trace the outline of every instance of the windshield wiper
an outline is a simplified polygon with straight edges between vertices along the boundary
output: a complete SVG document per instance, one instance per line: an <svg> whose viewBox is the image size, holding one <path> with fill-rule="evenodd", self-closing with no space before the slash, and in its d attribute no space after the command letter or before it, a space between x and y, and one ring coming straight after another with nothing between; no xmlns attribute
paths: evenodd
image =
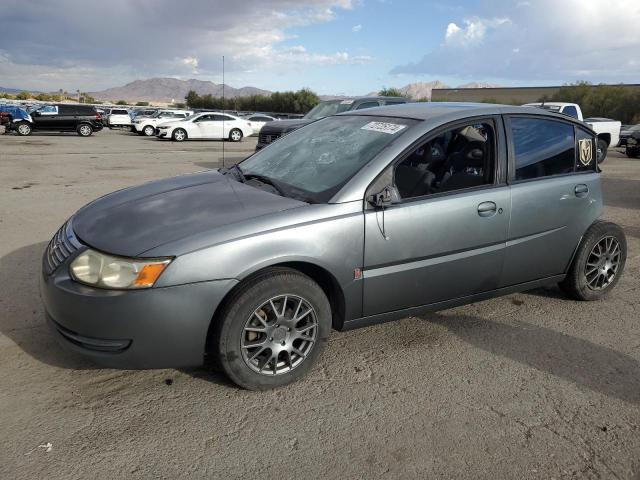
<svg viewBox="0 0 640 480"><path fill-rule="evenodd" d="M252 179L256 179L264 184L267 184L273 187L281 196L286 197L287 196L282 187L278 182L264 175L256 174L251 173L244 175L245 181Z"/></svg>
<svg viewBox="0 0 640 480"><path fill-rule="evenodd" d="M219 171L224 175L228 173L232 173L236 178L236 179L242 183L246 183L246 179L242 171L238 165L234 163L234 165L228 168L225 168Z"/></svg>

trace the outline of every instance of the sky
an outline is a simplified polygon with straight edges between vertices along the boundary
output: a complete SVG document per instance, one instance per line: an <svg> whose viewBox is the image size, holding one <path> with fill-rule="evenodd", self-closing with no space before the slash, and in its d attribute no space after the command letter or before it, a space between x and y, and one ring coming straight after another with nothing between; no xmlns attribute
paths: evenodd
<svg viewBox="0 0 640 480"><path fill-rule="evenodd" d="M362 95L384 87L400 87L413 82L440 80L451 87L474 81L510 86L556 85L582 80L598 83L640 83L640 0L181 0L0 0L0 86L48 91L67 90L97 91L139 79L157 77L194 78L222 82L222 56L225 55L225 82L233 87L253 86L270 90L309 88L322 95Z"/></svg>

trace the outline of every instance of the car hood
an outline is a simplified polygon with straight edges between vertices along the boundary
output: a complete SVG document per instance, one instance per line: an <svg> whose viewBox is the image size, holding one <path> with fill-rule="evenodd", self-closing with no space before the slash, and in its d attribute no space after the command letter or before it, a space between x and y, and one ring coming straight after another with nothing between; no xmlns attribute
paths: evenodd
<svg viewBox="0 0 640 480"><path fill-rule="evenodd" d="M261 133L269 133L267 134L275 133L279 133L288 132L296 129L308 124L314 120L304 119L292 119L290 120L280 120L276 121L268 122L262 127Z"/></svg>
<svg viewBox="0 0 640 480"><path fill-rule="evenodd" d="M140 256L150 249L219 227L289 209L308 205L303 202L273 194L238 182L215 171L211 171L176 177L122 190L105 196L87 205L77 212L72 221L74 232L81 241L91 247L111 254L131 257Z"/></svg>

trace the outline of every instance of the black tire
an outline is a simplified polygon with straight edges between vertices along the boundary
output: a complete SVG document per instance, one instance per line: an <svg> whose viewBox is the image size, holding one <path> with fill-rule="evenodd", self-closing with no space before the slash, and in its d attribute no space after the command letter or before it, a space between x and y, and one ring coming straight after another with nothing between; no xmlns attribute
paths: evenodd
<svg viewBox="0 0 640 480"><path fill-rule="evenodd" d="M142 131L144 136L153 136L155 133L155 128L151 125L146 125L143 129Z"/></svg>
<svg viewBox="0 0 640 480"><path fill-rule="evenodd" d="M181 142L187 140L188 136L186 131L181 128L177 128L179 129L175 129L172 133L172 137L171 137L173 141Z"/></svg>
<svg viewBox="0 0 640 480"><path fill-rule="evenodd" d="M230 131L229 136L229 140L233 142L238 142L242 141L243 135L242 131L239 129L235 128Z"/></svg>
<svg viewBox="0 0 640 480"><path fill-rule="evenodd" d="M628 158L637 158L640 156L640 152L639 154L638 150L633 150L627 147L625 152Z"/></svg>
<svg viewBox="0 0 640 480"><path fill-rule="evenodd" d="M23 136L27 136L31 134L33 130L32 126L27 122L20 122L16 124L14 128L18 135Z"/></svg>
<svg viewBox="0 0 640 480"><path fill-rule="evenodd" d="M92 135L93 133L93 129L90 124L84 123L83 124L79 124L76 129L78 135L84 137L88 137Z"/></svg>
<svg viewBox="0 0 640 480"><path fill-rule="evenodd" d="M614 223L603 221L596 221L587 231L583 237L565 279L559 283L560 288L569 296L577 300L588 301L598 300L605 296L615 287L623 272L626 260L627 250L626 237L621 227ZM589 269L593 269L593 263L587 263L594 258L592 252L600 242L606 242L608 238L613 238L619 245L618 267L610 281L603 288L595 289L590 286L588 277ZM606 262L600 266L599 261L595 271L600 279L600 268L606 268ZM609 259L608 254L604 259Z"/></svg>
<svg viewBox="0 0 640 480"><path fill-rule="evenodd" d="M599 164L605 161L607 156L608 147L608 143L604 140L598 137L597 142L597 160L598 164Z"/></svg>
<svg viewBox="0 0 640 480"><path fill-rule="evenodd" d="M330 333L332 316L329 301L320 286L307 276L297 271L286 268L268 270L248 281L233 293L214 326L213 349L212 354L229 378L240 387L251 390L265 390L280 387L299 380L311 370L323 351ZM278 295L286 295L297 299L284 303L292 309L301 297L314 309L317 323L315 339L310 348L297 366L291 366L293 362L289 359L290 370L273 375L255 372L243 356L241 342L246 334L245 327L253 316L255 311ZM265 351L265 357L273 356L273 351L267 347ZM269 323L271 329L279 325Z"/></svg>

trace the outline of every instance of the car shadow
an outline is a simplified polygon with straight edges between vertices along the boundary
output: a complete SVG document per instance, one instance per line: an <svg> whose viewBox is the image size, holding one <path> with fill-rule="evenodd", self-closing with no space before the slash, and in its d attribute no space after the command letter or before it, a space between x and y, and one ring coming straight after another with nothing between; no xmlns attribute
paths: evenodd
<svg viewBox="0 0 640 480"><path fill-rule="evenodd" d="M92 370L105 368L95 363L90 359L66 349L59 345L47 327L44 310L39 292L39 276L41 272L41 256L48 242L41 242L17 249L0 258L0 308L0 333L10 339L24 352L39 362L59 368L77 370ZM178 369L192 377L203 379L224 386L233 387L222 373L207 363L204 368Z"/></svg>
<svg viewBox="0 0 640 480"><path fill-rule="evenodd" d="M502 323L486 319L462 315L448 316L436 314L422 316L424 320L444 326L452 333L472 346L496 355L510 359L539 371L551 374L601 394L635 404L640 404L640 362L633 358L608 347L600 345L547 328L523 322Z"/></svg>

